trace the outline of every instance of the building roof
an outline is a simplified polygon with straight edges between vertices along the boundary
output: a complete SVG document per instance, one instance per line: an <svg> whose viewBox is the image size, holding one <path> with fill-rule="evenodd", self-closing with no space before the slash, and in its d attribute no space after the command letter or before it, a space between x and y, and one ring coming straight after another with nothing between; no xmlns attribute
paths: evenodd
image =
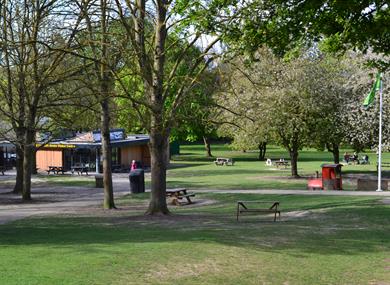
<svg viewBox="0 0 390 285"><path fill-rule="evenodd" d="M58 141L54 141L46 145L46 147L63 148L101 148L101 141L95 141L92 131L88 133L77 134L75 137L64 140ZM111 139L111 145L114 147L120 147L134 145L144 145L148 143L150 139L148 135L140 134L135 135L130 135L125 138L119 139Z"/></svg>

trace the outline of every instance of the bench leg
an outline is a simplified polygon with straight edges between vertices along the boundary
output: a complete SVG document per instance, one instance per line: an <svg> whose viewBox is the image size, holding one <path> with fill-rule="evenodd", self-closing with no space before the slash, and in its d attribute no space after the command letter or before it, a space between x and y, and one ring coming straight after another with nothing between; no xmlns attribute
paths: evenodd
<svg viewBox="0 0 390 285"><path fill-rule="evenodd" d="M188 202L188 204L192 204L192 202L190 198L191 197L186 197L186 198Z"/></svg>
<svg viewBox="0 0 390 285"><path fill-rule="evenodd" d="M237 210L236 217L238 223L239 220L239 205L237 205Z"/></svg>

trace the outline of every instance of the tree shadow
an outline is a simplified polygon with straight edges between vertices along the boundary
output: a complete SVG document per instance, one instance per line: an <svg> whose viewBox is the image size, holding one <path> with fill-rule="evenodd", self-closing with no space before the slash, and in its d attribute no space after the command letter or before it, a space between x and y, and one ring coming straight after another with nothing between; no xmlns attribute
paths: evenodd
<svg viewBox="0 0 390 285"><path fill-rule="evenodd" d="M58 216L50 218L36 218L0 226L0 242L1 246L38 245L61 247L71 247L76 246L73 251L84 251L89 253L94 250L107 250L99 247L108 243L114 247L113 251L117 251L125 244L137 244L158 243L168 247L177 242L193 242L216 243L231 246L276 253L289 252L298 252L303 255L315 253L325 255L363 255L369 252L382 252L390 249L390 243L387 238L390 234L390 227L386 218L390 215L390 208L383 206L372 207L369 199L355 202L346 201L335 203L326 202L295 209L304 210L323 209L327 211L292 220L283 221L283 211L281 222L272 222L263 219L251 218L236 222L234 214L234 205L220 212L197 212L184 213L180 210L172 216L143 216L140 211L129 214L125 211L121 211L122 215L114 216L103 211L97 216ZM89 247L79 247L84 245Z"/></svg>

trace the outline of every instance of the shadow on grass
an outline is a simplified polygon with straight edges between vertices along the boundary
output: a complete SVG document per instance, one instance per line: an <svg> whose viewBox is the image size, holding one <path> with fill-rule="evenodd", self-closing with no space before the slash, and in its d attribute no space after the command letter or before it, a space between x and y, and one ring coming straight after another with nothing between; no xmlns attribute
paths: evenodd
<svg viewBox="0 0 390 285"><path fill-rule="evenodd" d="M0 246L41 245L59 247L67 247L78 246L73 250L90 252L94 248L98 250L108 250L98 247L108 243L119 248L125 244L157 243L165 247L177 242L216 243L230 246L270 252L284 252L304 255L315 253L326 255L360 255L369 252L382 252L390 249L388 238L390 234L390 227L387 220L390 215L390 207L378 204L372 207L376 200L367 198L341 201L339 197L327 197L327 201L321 202L318 197L305 197L303 203L296 198L284 195L269 195L262 198L268 201L271 197L282 201L282 222L273 223L266 219L246 218L237 223L234 216L234 203L229 202L238 199L248 199L251 195L239 195L225 195L223 203L199 209L179 209L175 215L168 217L157 217L143 216L141 212L134 212L130 215L126 214L117 217L101 213L96 217L66 217L38 218L22 221L0 226ZM302 210L325 209L327 212L318 212L302 218L283 221L283 213L287 212L293 210ZM289 202L293 204L288 207L283 207ZM139 198L146 198L146 194L142 194ZM86 249L78 245L89 245ZM301 207L306 203L310 204L306 207Z"/></svg>

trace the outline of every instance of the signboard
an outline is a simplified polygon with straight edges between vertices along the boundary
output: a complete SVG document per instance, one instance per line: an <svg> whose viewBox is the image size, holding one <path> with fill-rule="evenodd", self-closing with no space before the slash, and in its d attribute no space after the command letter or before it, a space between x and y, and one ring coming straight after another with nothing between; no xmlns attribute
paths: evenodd
<svg viewBox="0 0 390 285"><path fill-rule="evenodd" d="M76 146L72 144L45 144L47 145L43 145L43 147L50 148L76 148ZM34 146L38 147L42 147L42 144L37 144Z"/></svg>
<svg viewBox="0 0 390 285"><path fill-rule="evenodd" d="M121 140L125 138L124 131L123 129L116 129L118 130L114 130L110 131L110 140L113 141L117 140ZM93 138L94 142L100 142L101 140L101 133L97 131L95 132L93 132Z"/></svg>

